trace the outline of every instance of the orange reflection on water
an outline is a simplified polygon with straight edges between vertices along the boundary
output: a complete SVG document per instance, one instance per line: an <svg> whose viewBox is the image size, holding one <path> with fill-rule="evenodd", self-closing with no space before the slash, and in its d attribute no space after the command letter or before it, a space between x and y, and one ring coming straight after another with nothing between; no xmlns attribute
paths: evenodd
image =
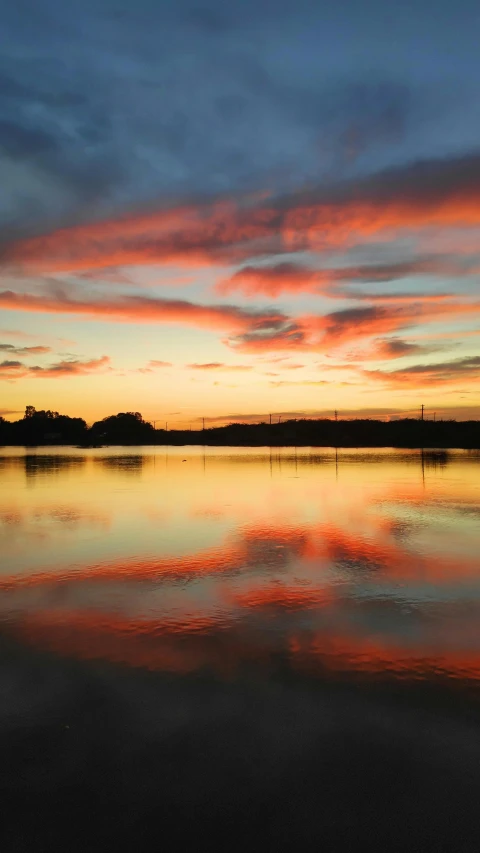
<svg viewBox="0 0 480 853"><path fill-rule="evenodd" d="M345 452L298 450L147 449L116 454L112 450L72 452L72 458L35 459L9 455L0 466L5 487L0 505L0 541L3 547L0 568L0 627L5 633L58 654L182 673L208 669L231 678L246 667L260 668L267 676L280 668L311 674L329 670L384 674L404 678L451 677L477 679L480 673L480 565L480 468L478 456L454 452L442 466L427 468L416 451Z"/></svg>
<svg viewBox="0 0 480 853"><path fill-rule="evenodd" d="M471 650L463 648L423 644L414 647L396 642L384 643L369 637L336 633L332 630L314 634L285 633L280 643L273 633L265 632L257 633L251 626L225 625L222 629L214 618L197 618L160 625L156 621L126 620L117 617L70 611L61 614L47 611L17 620L10 632L22 641L62 655L91 660L103 660L135 667L181 673L207 670L226 677L233 677L248 666L266 676L281 664L285 670L314 675L326 670L370 674L381 673L388 677L424 679L444 676L475 681L480 678L480 649Z"/></svg>

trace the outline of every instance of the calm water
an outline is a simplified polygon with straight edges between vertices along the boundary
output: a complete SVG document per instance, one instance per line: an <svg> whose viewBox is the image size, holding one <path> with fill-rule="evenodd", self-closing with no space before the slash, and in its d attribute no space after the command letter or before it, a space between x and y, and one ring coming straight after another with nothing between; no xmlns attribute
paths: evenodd
<svg viewBox="0 0 480 853"><path fill-rule="evenodd" d="M480 454L470 452L358 451L222 448L8 449L0 451L0 736L3 850L19 850L170 849L206 848L232 850L357 850L366 844L377 850L479 851L480 832Z"/></svg>

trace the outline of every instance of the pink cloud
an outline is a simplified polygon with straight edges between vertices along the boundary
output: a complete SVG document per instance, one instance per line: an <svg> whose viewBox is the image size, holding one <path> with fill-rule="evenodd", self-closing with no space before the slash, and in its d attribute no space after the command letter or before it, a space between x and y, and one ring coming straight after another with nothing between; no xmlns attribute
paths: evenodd
<svg viewBox="0 0 480 853"><path fill-rule="evenodd" d="M121 266L178 262L184 266L235 263L276 254L280 255L306 249L318 250L351 246L356 242L435 227L445 229L480 225L480 155L417 163L369 176L363 179L293 192L276 199L264 196L248 199L221 200L197 205L180 205L149 214L118 218L114 220L62 229L49 234L4 245L2 252L3 263L13 268L38 272L73 271L90 271ZM428 273L428 262L424 261L418 272ZM290 286L299 286L291 269Z"/></svg>

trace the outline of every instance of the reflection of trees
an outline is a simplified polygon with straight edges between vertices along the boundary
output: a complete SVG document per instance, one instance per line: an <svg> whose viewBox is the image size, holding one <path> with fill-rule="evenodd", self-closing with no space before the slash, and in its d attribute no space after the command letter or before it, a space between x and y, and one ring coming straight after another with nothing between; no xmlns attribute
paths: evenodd
<svg viewBox="0 0 480 853"><path fill-rule="evenodd" d="M146 461L146 457L138 454L129 454L131 455L103 456L94 457L96 463L99 463L109 470L124 474L140 474Z"/></svg>
<svg viewBox="0 0 480 853"><path fill-rule="evenodd" d="M422 462L426 467L437 468L437 467L444 468L448 465L451 460L448 451L444 450L422 450Z"/></svg>
<svg viewBox="0 0 480 853"><path fill-rule="evenodd" d="M25 472L27 479L35 478L38 475L49 475L59 473L74 468L78 468L84 465L86 461L86 457L78 456L68 456L36 454L26 454L23 458L23 463ZM17 460L21 463L21 459Z"/></svg>

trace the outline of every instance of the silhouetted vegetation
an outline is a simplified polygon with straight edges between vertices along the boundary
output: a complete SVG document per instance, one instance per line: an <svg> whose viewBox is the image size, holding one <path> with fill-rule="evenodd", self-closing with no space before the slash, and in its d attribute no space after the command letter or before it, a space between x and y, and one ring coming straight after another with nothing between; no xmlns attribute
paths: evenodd
<svg viewBox="0 0 480 853"><path fill-rule="evenodd" d="M70 417L49 411L37 411L29 405L22 419L10 423L0 417L0 445L79 445L83 447L117 445L152 445L288 446L377 447L469 448L480 449L480 421L473 421L402 419L387 421L368 419L336 420L332 419L304 420L287 420L281 423L271 424L265 422L254 424L234 423L226 426L195 430L157 430L137 412L122 412L95 422L89 429L83 419ZM440 465L442 460L439 456L435 461Z"/></svg>
<svg viewBox="0 0 480 853"><path fill-rule="evenodd" d="M233 424L225 427L209 429L195 434L202 437L198 443L215 445L286 446L376 447L476 448L480 448L480 421L423 421L415 419L403 419L388 421L368 419L337 420L331 419L316 420L290 420L277 424ZM189 433L183 433L185 443L197 443L188 438ZM172 431L169 440L170 445L177 442Z"/></svg>
<svg viewBox="0 0 480 853"><path fill-rule="evenodd" d="M93 443L97 444L130 445L155 443L155 431L152 425L144 420L139 412L126 412L110 416L94 423L88 432L88 439Z"/></svg>
<svg viewBox="0 0 480 853"><path fill-rule="evenodd" d="M49 410L38 411L32 406L27 406L23 418L12 423L0 417L0 444L32 446L43 445L77 444L83 441L87 432L86 422L80 418L74 418Z"/></svg>

